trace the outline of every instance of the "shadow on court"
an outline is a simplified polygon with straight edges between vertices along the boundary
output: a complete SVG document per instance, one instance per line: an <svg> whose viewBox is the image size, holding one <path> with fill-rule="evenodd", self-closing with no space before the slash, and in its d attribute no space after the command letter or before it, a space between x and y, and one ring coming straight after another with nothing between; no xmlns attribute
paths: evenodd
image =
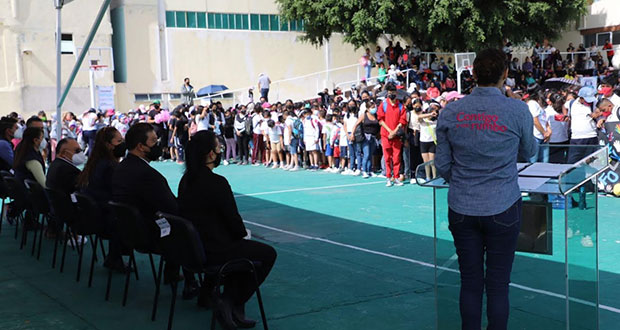
<svg viewBox="0 0 620 330"><path fill-rule="evenodd" d="M366 224L247 196L237 198L239 208L255 238L273 245L278 253L278 259L272 273L262 287L270 328L283 330L332 329L434 329L436 320L434 295L433 242L432 238L379 226ZM132 276L127 307L121 306L124 276L114 275L111 300L106 302L104 297L107 272L100 264L96 265L92 289L87 287L88 262L84 262L81 282L76 283L77 253L69 249L64 273L50 267L54 241L44 240L41 260L31 257L29 249L19 250L19 242L13 239L12 228L5 223L0 239L0 305L0 329L165 329L171 291L163 286L157 321L150 322L150 310L154 292L154 284L147 255L138 255L139 282ZM563 301L556 297L511 287L512 310L511 329L555 329L564 322ZM564 267L560 264L528 257L518 257L513 282L552 292L563 294L562 284L546 279L546 274L560 272ZM211 320L211 312L197 307L194 301L183 301L178 298L174 329L187 329L206 326ZM620 278L617 274L601 273L602 303L614 306L614 298L619 291ZM619 314L601 310L601 329L614 329L620 322ZM259 319L256 302L253 298L246 307L249 316ZM441 320L453 324L458 324L458 315L452 313ZM458 291L458 274L448 274L456 280L449 289ZM90 260L90 244L85 251L84 260ZM457 302L455 294L447 300L453 304Z"/></svg>

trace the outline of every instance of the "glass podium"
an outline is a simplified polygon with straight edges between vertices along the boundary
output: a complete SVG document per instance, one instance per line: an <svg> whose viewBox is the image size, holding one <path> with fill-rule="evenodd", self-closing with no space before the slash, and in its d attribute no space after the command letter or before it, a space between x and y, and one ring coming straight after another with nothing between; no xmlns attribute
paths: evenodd
<svg viewBox="0 0 620 330"><path fill-rule="evenodd" d="M585 329L590 330L599 329L598 246L598 193L596 181L599 174L606 170L609 164L607 148L602 146L548 146L550 154L562 153L564 157L552 157L553 163L518 163L519 183L523 198L523 218L510 284L510 310L509 329ZM434 172L432 161L421 165L416 169L416 181L420 186L432 188L434 207L434 248L436 316L436 330L461 329L459 306L460 276L457 257L451 233L448 227L448 185L441 177L432 178ZM580 149L587 156L573 164L566 164L567 153ZM486 329L486 296L483 306L483 329Z"/></svg>

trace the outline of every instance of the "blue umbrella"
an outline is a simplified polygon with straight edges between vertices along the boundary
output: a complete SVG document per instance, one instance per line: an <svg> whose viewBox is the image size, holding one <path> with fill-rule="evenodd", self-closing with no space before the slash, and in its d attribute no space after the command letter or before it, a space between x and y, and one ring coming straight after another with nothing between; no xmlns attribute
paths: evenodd
<svg viewBox="0 0 620 330"><path fill-rule="evenodd" d="M207 86L202 88L198 91L197 96L199 97L208 96L212 94L218 93L228 89L229 88L224 85L209 85Z"/></svg>

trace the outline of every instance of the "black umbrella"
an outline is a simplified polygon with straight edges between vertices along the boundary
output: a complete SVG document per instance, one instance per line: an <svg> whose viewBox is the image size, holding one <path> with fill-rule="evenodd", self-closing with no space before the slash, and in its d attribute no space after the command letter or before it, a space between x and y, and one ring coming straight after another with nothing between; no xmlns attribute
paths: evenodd
<svg viewBox="0 0 620 330"><path fill-rule="evenodd" d="M397 89L396 94L397 95L396 98L401 101L403 101L411 95L405 90L403 89ZM379 98L386 98L387 96L388 91L386 90L385 90L375 95Z"/></svg>

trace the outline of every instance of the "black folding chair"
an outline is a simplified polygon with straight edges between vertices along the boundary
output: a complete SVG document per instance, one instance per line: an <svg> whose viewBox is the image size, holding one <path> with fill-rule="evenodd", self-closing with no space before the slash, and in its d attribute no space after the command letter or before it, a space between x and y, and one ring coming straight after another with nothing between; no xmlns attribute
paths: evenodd
<svg viewBox="0 0 620 330"><path fill-rule="evenodd" d="M18 222L18 214L12 211L16 211L14 201L10 190L6 181L5 182L5 177L14 177L14 175L10 172L2 170L4 171L0 171L0 175L1 183L5 191L6 196L10 201L9 205L11 208L10 213L7 209L6 216L7 222L12 225L16 224L15 238L17 238L18 228L19 223ZM3 200L3 212L4 210L4 198Z"/></svg>
<svg viewBox="0 0 620 330"><path fill-rule="evenodd" d="M66 253L66 249L69 240L72 240L74 246L78 246L71 229L73 225L78 219L78 213L75 204L72 202L71 197L63 192L53 189L45 188L45 191L48 198L54 220L61 224L65 227L65 231L63 241L64 243L60 269L61 274L64 270L64 264ZM58 242L60 241L62 235L57 235L55 242L52 264L52 268L55 268Z"/></svg>
<svg viewBox="0 0 620 330"><path fill-rule="evenodd" d="M0 216L0 234L2 231L2 224L5 214L4 210L5 206L5 200L9 197L8 192L8 188L3 178L5 175L12 176L10 172L4 171L0 171L0 199L2 199L1 203ZM8 216L7 214L7 218L8 220Z"/></svg>
<svg viewBox="0 0 620 330"><path fill-rule="evenodd" d="M48 200L45 194L43 187L37 182L33 180L27 179L23 181L26 188L26 194L32 206L32 211L37 223L40 223L42 229L46 221L48 224L48 231L51 224L49 220L50 209ZM38 261L40 259L42 239L44 231L41 229L39 236L37 259ZM35 242L33 242L33 248L32 253L34 253L34 243L36 243L36 236L37 230L35 230Z"/></svg>
<svg viewBox="0 0 620 330"><path fill-rule="evenodd" d="M24 213L27 210L32 209L27 196L24 184L14 177L10 176L6 176L4 179L7 185L9 195L10 195L14 202L12 213L17 214L15 238L17 239L18 233L19 222L22 221L22 236L20 244L20 249L23 249L27 242L27 230L28 232L26 217ZM36 234L37 227L35 224L34 229ZM36 241L36 235L34 240Z"/></svg>
<svg viewBox="0 0 620 330"><path fill-rule="evenodd" d="M78 218L73 227L74 233L80 235L89 237L93 251L91 260L88 287L92 287L92 279L94 267L94 264L97 258L97 245L100 241L104 261L105 259L105 250L103 245L104 233L104 225L103 214L98 205L90 196L76 192L74 195L77 201ZM81 248L78 246L79 259L78 264L78 269L76 281L80 279L81 266L85 244L81 244ZM93 242L92 235L96 235Z"/></svg>
<svg viewBox="0 0 620 330"><path fill-rule="evenodd" d="M160 218L165 218L170 225L170 235L161 238L162 252L165 261L172 260L180 265L189 271L207 276L216 277L214 293L217 298L221 296L220 288L223 279L228 274L244 272L249 272L253 273L256 284L256 293L262 320L264 330L268 330L268 327L259 286L258 279L256 275L256 266L260 266L260 262L254 262L247 259L238 259L232 260L222 265L216 265L208 264L200 236L191 222L180 217L160 212L156 215ZM171 285L172 293L172 297L168 323L168 330L172 328L177 292L177 283L172 281ZM211 325L211 329L215 330L215 324L217 308L213 307ZM161 279L161 268L158 277L158 286Z"/></svg>
<svg viewBox="0 0 620 330"><path fill-rule="evenodd" d="M153 258L153 254L157 255L161 254L160 249L149 239L149 228L143 220L138 210L134 207L125 204L110 201L108 204L115 219L117 230L123 247L129 250L129 265L134 264L136 280L139 280L137 266L135 258L134 251L149 255L152 274L157 285L157 277ZM129 282L131 273L127 271L125 281L125 286L122 304L125 307L127 299L129 286ZM108 282L106 292L106 301L109 297L112 273L110 269L108 276ZM159 267L162 268L163 261L160 257L160 262Z"/></svg>

